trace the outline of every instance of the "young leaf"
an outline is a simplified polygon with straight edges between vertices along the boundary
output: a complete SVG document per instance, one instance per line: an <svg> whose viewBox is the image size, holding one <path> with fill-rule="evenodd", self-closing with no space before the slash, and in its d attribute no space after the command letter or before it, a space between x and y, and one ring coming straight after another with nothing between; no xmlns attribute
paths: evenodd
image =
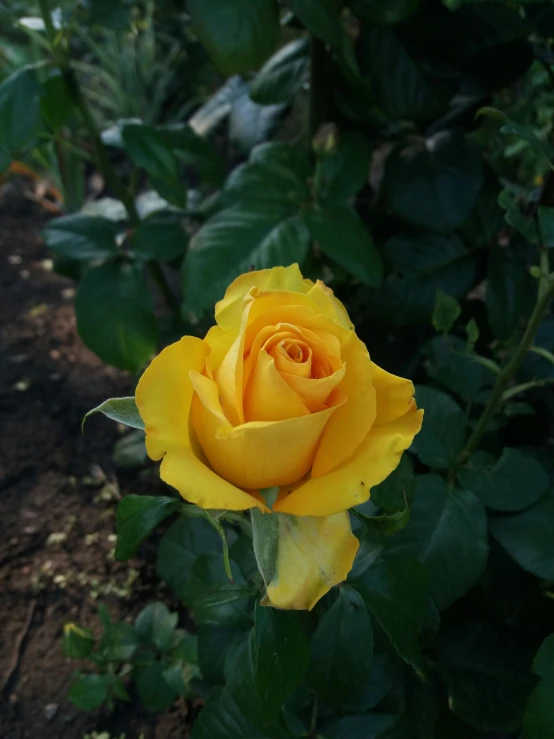
<svg viewBox="0 0 554 739"><path fill-rule="evenodd" d="M73 659L82 659L88 656L94 648L95 640L91 631L87 628L80 627L73 623L68 623L64 625L63 638L63 649L64 655Z"/></svg>
<svg viewBox="0 0 554 739"><path fill-rule="evenodd" d="M81 675L72 686L69 692L69 698L74 705L81 710L86 711L91 711L100 706L107 698L114 679L112 675L101 675L94 674L90 675Z"/></svg>
<svg viewBox="0 0 554 739"><path fill-rule="evenodd" d="M135 631L140 640L145 644L149 645L154 644L161 652L166 651L171 647L178 620L178 614L171 612L162 602L155 602L148 605L140 612L135 621Z"/></svg>
<svg viewBox="0 0 554 739"><path fill-rule="evenodd" d="M246 73L260 66L274 50L280 33L277 3L273 0L235 0L232 4L225 0L189 0L188 9L197 34L218 67L226 75Z"/></svg>
<svg viewBox="0 0 554 739"><path fill-rule="evenodd" d="M370 615L364 602L359 593L352 588L345 586L340 588L338 598L320 620L310 643L310 660L308 680L318 694L332 705L342 705L367 682L371 668L373 652L373 633Z"/></svg>
<svg viewBox="0 0 554 739"><path fill-rule="evenodd" d="M138 429L144 430L144 423L141 418L137 408L134 396L129 397L113 398L105 401L95 408L87 412L84 417L82 423L82 429L87 418L97 413L101 413L110 419L127 426Z"/></svg>
<svg viewBox="0 0 554 739"><path fill-rule="evenodd" d="M394 513L377 516L368 516L355 509L351 509L352 513L361 521L365 528L377 533L381 533L385 535L389 535L397 533L406 527L410 519L410 510L407 504L404 509Z"/></svg>
<svg viewBox="0 0 554 739"><path fill-rule="evenodd" d="M483 504L468 490L449 490L446 481L435 475L422 475L417 477L417 490L412 504L410 524L401 532L387 540L385 553L387 557L408 557L419 560L426 568L429 578L429 592L438 609L443 609L461 597L477 583L485 568L488 556L487 521ZM465 566L460 567L461 560Z"/></svg>
<svg viewBox="0 0 554 739"><path fill-rule="evenodd" d="M143 273L136 266L116 263L108 263L88 270L79 284L75 302L78 332L83 342L105 362L120 368L135 372L145 365L155 352L158 338L157 323L149 289Z"/></svg>
<svg viewBox="0 0 554 739"><path fill-rule="evenodd" d="M263 607L258 604L255 610L255 622L252 639L252 656L255 685L261 713L265 719L270 720L275 717L285 702L299 685L305 674L308 666L309 642L295 612L291 611L281 611L273 608Z"/></svg>
<svg viewBox="0 0 554 739"><path fill-rule="evenodd" d="M437 289L436 294L436 302L432 317L432 324L436 331L448 333L461 313L461 309L457 300Z"/></svg>

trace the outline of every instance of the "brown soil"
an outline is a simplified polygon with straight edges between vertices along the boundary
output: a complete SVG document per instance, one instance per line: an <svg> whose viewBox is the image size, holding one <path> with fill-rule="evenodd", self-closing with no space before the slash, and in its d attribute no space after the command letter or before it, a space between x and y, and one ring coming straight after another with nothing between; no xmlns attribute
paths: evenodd
<svg viewBox="0 0 554 739"><path fill-rule="evenodd" d="M132 392L132 378L126 373L104 366L81 342L76 331L73 307L74 283L53 273L49 254L39 235L46 218L22 199L0 201L0 688L0 738L5 739L82 739L88 733L108 731L114 739L124 733L127 739L169 739L188 736L187 705L181 701L161 717L149 716L136 701L118 705L112 714L102 710L89 714L80 713L66 698L76 663L63 657L61 643L63 624L72 619L97 630L96 610L99 598L107 603L114 618L132 618L146 602L159 596L151 562L152 549L143 548L142 557L127 563L116 563L112 556L117 498L124 493L158 490L160 484L153 470L140 472L117 469L112 460L113 447L121 431L106 419L96 416L88 421L84 438L79 428L84 413L106 398Z"/></svg>

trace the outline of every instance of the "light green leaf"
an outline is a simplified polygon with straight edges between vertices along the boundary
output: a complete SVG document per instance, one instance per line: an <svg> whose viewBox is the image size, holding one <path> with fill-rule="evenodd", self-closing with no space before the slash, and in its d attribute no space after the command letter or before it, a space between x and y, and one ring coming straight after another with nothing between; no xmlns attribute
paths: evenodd
<svg viewBox="0 0 554 739"><path fill-rule="evenodd" d="M135 630L137 635L142 642L148 645L152 644L162 651L167 651L172 645L173 640L178 620L178 613L172 613L162 602L155 602L149 604L140 612L135 621Z"/></svg>
<svg viewBox="0 0 554 739"><path fill-rule="evenodd" d="M95 408L87 412L84 417L82 423L82 429L87 418L97 413L101 413L110 419L127 426L138 429L144 430L144 423L139 413L134 396L129 397L113 398L105 401Z"/></svg>
<svg viewBox="0 0 554 739"><path fill-rule="evenodd" d="M436 291L436 302L432 317L432 324L436 331L440 331L448 333L461 313L461 308L457 300L438 289Z"/></svg>

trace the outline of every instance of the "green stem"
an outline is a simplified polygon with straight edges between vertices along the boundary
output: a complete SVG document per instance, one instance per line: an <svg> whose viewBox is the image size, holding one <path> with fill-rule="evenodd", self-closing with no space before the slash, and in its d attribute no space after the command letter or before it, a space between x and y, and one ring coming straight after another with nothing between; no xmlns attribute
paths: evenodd
<svg viewBox="0 0 554 739"><path fill-rule="evenodd" d="M512 377L517 373L525 357L532 347L538 329L554 295L554 284L553 280L548 280L544 286L539 284L538 298L528 324L518 346L510 360L497 377L496 383L474 430L456 461L455 468L464 463L478 446L487 429L490 422L499 409L507 386Z"/></svg>

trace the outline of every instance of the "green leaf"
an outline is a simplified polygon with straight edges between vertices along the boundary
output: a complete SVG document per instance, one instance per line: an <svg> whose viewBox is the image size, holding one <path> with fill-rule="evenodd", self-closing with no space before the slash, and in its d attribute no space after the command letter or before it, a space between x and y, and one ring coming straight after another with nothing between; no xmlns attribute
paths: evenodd
<svg viewBox="0 0 554 739"><path fill-rule="evenodd" d="M377 534L381 533L385 535L395 534L405 528L410 519L410 510L408 505L405 505L404 509L394 513L377 516L368 516L355 509L351 509L354 514L362 523L366 530L370 530Z"/></svg>
<svg viewBox="0 0 554 739"><path fill-rule="evenodd" d="M235 635L240 633L237 626L203 623L198 626L198 661L204 680L213 685L224 684L224 668L226 655Z"/></svg>
<svg viewBox="0 0 554 739"><path fill-rule="evenodd" d="M396 324L429 323L436 301L437 288L459 301L473 284L475 271L475 259L465 248L460 238L455 235L447 236L429 232L407 232L393 237L384 244L385 256L394 268L394 274L386 280L376 298L377 305L386 319Z"/></svg>
<svg viewBox="0 0 554 739"><path fill-rule="evenodd" d="M385 4L379 0L351 0L350 5L352 12L361 20L370 24L383 25L392 25L398 23L407 19L416 11L419 4L419 0L389 0Z"/></svg>
<svg viewBox="0 0 554 739"><path fill-rule="evenodd" d="M374 27L361 38L361 58L360 65L366 73L376 103L391 119L428 120L438 117L446 111L448 103L453 91L452 84L438 74L433 74L432 66L427 62L417 59L410 47L395 29ZM381 8L390 8L391 3L379 3ZM358 8L364 0L357 4Z"/></svg>
<svg viewBox="0 0 554 739"><path fill-rule="evenodd" d="M83 342L105 362L120 368L135 372L142 368L155 352L158 338L157 324L147 282L143 274L136 266L117 263L107 263L87 271L78 286L75 304L78 331Z"/></svg>
<svg viewBox="0 0 554 739"><path fill-rule="evenodd" d="M214 553L208 553L198 557L191 567L189 573L189 577L181 594L182 599L192 609L196 623L204 623L208 622L241 626L247 628L251 622L251 609L246 599L253 594L253 589L245 584L238 566L234 563L230 562L233 581L233 586L229 583L222 556Z"/></svg>
<svg viewBox="0 0 554 739"><path fill-rule="evenodd" d="M236 276L249 270L253 267L257 270L295 262L302 262L308 253L309 235L303 220L293 207L286 204L255 201L225 209L208 221L192 240L185 262L183 277L183 288L188 307L198 310L206 309L224 294L225 289Z"/></svg>
<svg viewBox="0 0 554 739"><path fill-rule="evenodd" d="M94 260L103 260L115 256L118 252L116 237L122 226L101 216L90 216L78 214L72 214L51 220L43 230L43 235L46 245L53 250L57 256L85 261Z"/></svg>
<svg viewBox="0 0 554 739"><path fill-rule="evenodd" d="M134 396L130 397L112 398L105 401L85 414L82 423L82 429L87 418L97 413L101 413L110 419L129 427L144 430L144 423L139 413Z"/></svg>
<svg viewBox="0 0 554 739"><path fill-rule="evenodd" d="M158 601L148 605L140 612L135 621L135 631L142 642L146 644L152 644L162 651L166 651L171 647L173 640L178 620L178 614L170 612L166 605Z"/></svg>
<svg viewBox="0 0 554 739"><path fill-rule="evenodd" d="M155 662L145 667L136 666L133 672L133 676L138 696L140 700L147 710L153 713L157 713L165 710L171 706L178 694L174 686L170 684L166 678L164 667L161 662Z"/></svg>
<svg viewBox="0 0 554 739"><path fill-rule="evenodd" d="M532 668L535 674L543 678L547 678L554 677L554 634L550 634L542 643L534 658Z"/></svg>
<svg viewBox="0 0 554 739"><path fill-rule="evenodd" d="M221 616L221 607L245 600L253 596L258 590L254 587L247 584L225 584L220 586L216 589L205 592L195 597L191 604L194 614L196 622L200 624L225 620ZM240 622L244 621L241 612ZM229 623L228 618L224 622Z"/></svg>
<svg viewBox="0 0 554 739"><path fill-rule="evenodd" d="M194 723L190 739L238 739L263 739L260 730L254 727L243 715L228 691L224 688L216 690L212 693L203 707Z"/></svg>
<svg viewBox="0 0 554 739"><path fill-rule="evenodd" d="M13 157L22 150L34 134L39 118L42 89L36 78L34 71L29 67L22 67L2 81L0 85L0 143Z"/></svg>
<svg viewBox="0 0 554 739"><path fill-rule="evenodd" d="M338 143L329 150L324 150L318 157L315 178L316 194L319 201L323 204L333 204L342 205L353 198L362 187L367 183L369 176L369 149L366 139L360 134L356 132L350 132L340 136Z"/></svg>
<svg viewBox="0 0 554 739"><path fill-rule="evenodd" d="M122 129L122 138L125 148L137 166L143 168L155 179L175 184L179 183L179 173L177 163L173 153L173 148L164 132L151 126L134 123L126 123Z"/></svg>
<svg viewBox="0 0 554 739"><path fill-rule="evenodd" d="M464 413L452 398L445 393L432 387L422 386L416 386L416 396L418 407L423 408L425 413L422 429L414 441L412 448L424 464L434 468L444 469L452 466L463 448L465 436L466 419Z"/></svg>
<svg viewBox="0 0 554 739"><path fill-rule="evenodd" d="M119 502L117 510L117 539L114 558L118 561L126 561L134 555L140 543L164 520L173 513L179 511L182 505L181 501L174 498L154 496L127 495Z"/></svg>
<svg viewBox="0 0 554 739"><path fill-rule="evenodd" d="M482 388L493 383L495 376L490 370L477 361L475 356L467 351L466 344L463 340L456 336L436 336L424 345L423 350L428 357L426 365L427 372L430 377L451 392L455 393L467 402L473 401Z"/></svg>
<svg viewBox="0 0 554 739"><path fill-rule="evenodd" d="M508 516L496 517L492 520L490 526L492 534L513 559L525 570L545 580L554 581L554 538L551 534L554 530L554 496L551 492L539 500L535 505L520 513Z"/></svg>
<svg viewBox="0 0 554 739"><path fill-rule="evenodd" d="M188 241L188 237L179 219L179 220L163 218L160 214L155 214L138 225L131 238L131 247L135 253L146 259L154 259L160 261L171 261L180 257L184 257Z"/></svg>
<svg viewBox="0 0 554 739"><path fill-rule="evenodd" d="M341 705L366 684L370 673L373 653L373 633L370 615L360 594L350 587L345 586L340 588L338 597L329 610L323 615L311 640L308 680L316 692L332 705Z"/></svg>
<svg viewBox="0 0 554 739"><path fill-rule="evenodd" d="M517 203L515 195L508 189L503 189L498 196L498 202L501 207L505 211L504 216L507 223L518 231L527 240L535 244L540 243L540 234L535 220L529 220L525 217Z"/></svg>
<svg viewBox="0 0 554 739"><path fill-rule="evenodd" d="M173 590L177 597L183 598L190 578L191 567L199 556L211 552L218 551L221 545L219 536L205 519L180 517L170 528L160 542L156 567L158 576Z"/></svg>
<svg viewBox="0 0 554 739"><path fill-rule="evenodd" d="M461 313L461 308L457 300L437 289L436 294L436 302L432 317L432 324L436 331L449 332L457 319Z"/></svg>
<svg viewBox="0 0 554 739"><path fill-rule="evenodd" d="M373 287L378 287L382 279L383 273L383 268L380 256L366 227L357 214L348 207L321 208L316 206L305 211L304 215L311 235L323 252L334 261L351 272L355 276Z"/></svg>
<svg viewBox="0 0 554 739"><path fill-rule="evenodd" d="M402 679L403 666L390 644L386 644L386 648L374 653L370 672L366 684L362 690L352 694L345 708L350 713L365 713L375 709Z"/></svg>
<svg viewBox="0 0 554 739"><path fill-rule="evenodd" d="M404 454L401 458L398 466L383 482L371 489L371 501L380 508L389 513L405 512L406 502L411 505L415 489L415 479L411 462L408 455Z"/></svg>
<svg viewBox="0 0 554 739"><path fill-rule="evenodd" d="M504 123L500 129L501 133L512 134L527 142L531 148L542 157L552 170L554 167L550 159L542 141L536 135L532 129L528 126L517 123L509 118L501 111L490 107L483 107L478 111L477 115L487 115L500 120Z"/></svg>
<svg viewBox="0 0 554 739"><path fill-rule="evenodd" d="M477 584L486 566L488 556L487 519L483 505L472 492L465 490L449 490L447 483L436 475L419 475L417 479L417 488L412 505L410 522L404 530L386 541L385 557L408 557L420 561L425 567L429 576L429 592L436 606L441 610L460 598Z"/></svg>
<svg viewBox="0 0 554 739"><path fill-rule="evenodd" d="M330 724L325 731L325 739L386 739L390 734L391 729L395 726L399 718L397 715L381 713L375 713L373 714L347 716L339 719Z"/></svg>
<svg viewBox="0 0 554 739"><path fill-rule="evenodd" d="M75 108L75 100L63 76L57 69L49 74L51 75L43 82L43 91L40 103L40 113L43 120L52 131L56 132L65 124Z"/></svg>
<svg viewBox="0 0 554 739"><path fill-rule="evenodd" d="M309 40L305 38L299 38L290 42L277 51L266 63L250 83L250 96L253 101L261 105L266 105L282 103L289 103L300 89L307 77L309 58Z"/></svg>
<svg viewBox="0 0 554 739"><path fill-rule="evenodd" d="M554 725L554 702L552 698L554 694L554 675L538 683L530 696L525 711L523 721L523 739L552 739L552 729Z"/></svg>
<svg viewBox="0 0 554 739"><path fill-rule="evenodd" d="M257 68L266 60L276 46L280 33L277 3L273 0L235 0L232 4L225 0L189 0L188 7L196 32L213 60L223 73L227 75L244 73Z"/></svg>
<svg viewBox="0 0 554 739"><path fill-rule="evenodd" d="M483 180L481 158L479 153L466 139L437 134L431 139L427 139L424 144L415 144L402 148L397 147L389 156L386 163L384 185L391 207L403 219L416 226L436 231L447 231L459 226L469 215L474 205Z"/></svg>
<svg viewBox="0 0 554 739"><path fill-rule="evenodd" d="M418 634L422 622L427 591L428 578L422 565L412 559L398 559L377 562L367 570L360 579L352 583L361 594L369 610L375 617L402 659L414 666L419 672L423 672L423 662L418 643Z"/></svg>
<svg viewBox="0 0 554 739"><path fill-rule="evenodd" d="M520 511L534 504L546 490L549 484L549 478L543 467L533 458L524 454L519 449L505 448L499 460L491 459L489 454L475 453L466 466L458 471L458 480L465 489L470 490L490 509L502 511Z"/></svg>
<svg viewBox="0 0 554 739"><path fill-rule="evenodd" d="M64 625L63 638L63 651L65 656L74 659L82 659L88 656L92 651L94 647L95 641L94 637L90 629L78 626L72 623L68 623Z"/></svg>
<svg viewBox="0 0 554 739"><path fill-rule="evenodd" d="M109 675L81 675L72 686L68 694L69 698L74 705L81 710L86 711L91 711L99 707L107 699L109 691L113 683L113 676Z"/></svg>
<svg viewBox="0 0 554 739"><path fill-rule="evenodd" d="M309 643L296 614L291 611L281 611L273 608L263 607L257 604L255 611L255 623L252 638L252 658L256 691L262 716L269 720L276 716L282 706L302 681L308 667L309 651Z"/></svg>
<svg viewBox="0 0 554 739"><path fill-rule="evenodd" d="M524 706L533 684L533 677L529 674L530 656L525 647L516 640L512 632L498 624L469 623L454 627L443 635L439 644L437 668L447 687L449 708L459 717L479 731L506 733L516 732L521 724Z"/></svg>
<svg viewBox="0 0 554 739"><path fill-rule="evenodd" d="M543 206L539 206L538 211L539 230L542 244L549 248L554 248L554 208Z"/></svg>

